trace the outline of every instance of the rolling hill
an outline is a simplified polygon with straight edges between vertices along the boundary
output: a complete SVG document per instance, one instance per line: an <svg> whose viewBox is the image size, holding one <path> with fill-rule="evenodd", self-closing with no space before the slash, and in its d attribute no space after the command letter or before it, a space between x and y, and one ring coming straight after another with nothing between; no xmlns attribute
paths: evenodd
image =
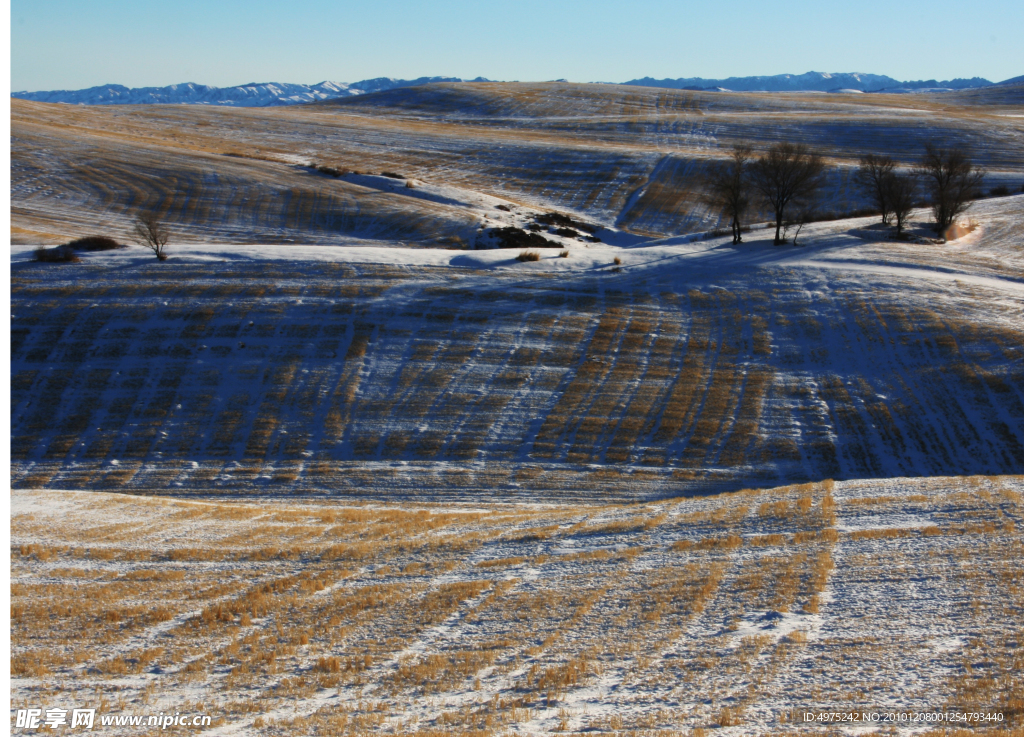
<svg viewBox="0 0 1024 737"><path fill-rule="evenodd" d="M274 108L232 108L189 106L67 106L12 100L12 221L14 242L55 242L103 231L125 238L133 211L142 208L159 211L181 242L329 243L398 241L428 245L469 245L494 212L471 206L482 195L533 208L565 211L605 227L646 236L700 233L717 227L720 218L700 201L704 168L739 141L763 148L778 140L800 141L826 154L834 166L822 207L842 215L866 204L849 179L850 168L864 152L887 153L908 165L916 162L925 143L968 143L988 172L988 185L1004 184L1016 191L1024 181L1022 122L1012 87L994 88L1006 105L974 104L940 96L834 95L826 96L705 93L610 85L462 83L417 86L311 105ZM446 191L432 201L361 175L392 172ZM333 179L310 169L311 162L354 173Z"/></svg>
<svg viewBox="0 0 1024 737"><path fill-rule="evenodd" d="M927 208L916 208L900 241L874 217L844 217L863 203L848 175L860 154L877 151L911 165L925 142L969 143L991 186L1024 183L1023 111L1012 85L936 95L731 94L605 85L433 84L299 106L259 108L183 105L72 106L12 100L11 397L11 710L96 707L98 727L115 736L139 733L126 719L152 714L209 717L209 733L245 736L598 734L672 737L819 734L836 713L907 736L985 725L984 734L1018 737L1022 728L1024 463L1024 193L975 201L954 241L935 239ZM810 223L785 247L755 218L741 245L714 231L720 217L701 203L702 170L741 140L761 149L780 139L809 143L833 165L824 200L837 219ZM77 254L77 263L38 263L36 246L101 233L125 239L137 211L155 211L172 231L166 262L139 246ZM513 226L545 240L533 261L492 245Z"/></svg>

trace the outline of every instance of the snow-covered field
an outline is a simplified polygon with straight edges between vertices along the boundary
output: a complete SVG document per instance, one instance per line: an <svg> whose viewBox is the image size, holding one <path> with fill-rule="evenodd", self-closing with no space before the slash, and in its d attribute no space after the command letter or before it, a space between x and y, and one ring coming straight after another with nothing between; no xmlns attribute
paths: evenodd
<svg viewBox="0 0 1024 737"><path fill-rule="evenodd" d="M911 241L892 241L872 217L815 223L801 231L798 246L771 246L772 232L756 225L738 247L708 231L717 223L684 184L734 139L831 141L841 166L869 139L902 155L929 135L972 136L993 180L1019 185L1024 166L1012 104L991 111L876 96L743 96L585 86L461 84L367 96L339 105L288 109L72 108L12 102L12 219L16 243L37 244L97 233L123 234L135 208L158 209L176 234L163 264L141 247L81 254L81 264L37 264L31 244L11 247L12 662L14 708L98 708L106 714L211 713L217 734L542 734L562 732L705 736L823 731L798 721L805 709L994 710L1020 735L1024 717L1021 504L1024 467L1024 194L975 202L967 235L945 244L926 238L927 212L914 213ZM519 249L487 250L495 227L533 227L552 243L535 262L518 262ZM586 222L557 233L537 218L553 209ZM856 204L840 172L827 195L836 207ZM336 178L304 164L350 168Z"/></svg>
<svg viewBox="0 0 1024 737"><path fill-rule="evenodd" d="M983 726L1019 729L1024 715L1022 536L1024 476L827 482L631 505L346 504L334 502L186 501L91 492L15 490L12 499L13 708L99 707L101 714L210 714L217 735L480 734L614 733L651 735L820 733L824 726L802 722L804 712L982 712L1002 714L1003 722ZM845 724L830 733L925 732L930 723ZM128 727L104 734L136 734Z"/></svg>
<svg viewBox="0 0 1024 737"><path fill-rule="evenodd" d="M1024 467L1024 275L1021 227L1022 196L979 203L976 230L951 244L882 242L870 219L814 224L802 234L800 248L770 246L770 230L754 230L738 248L723 239L661 239L622 246L578 241L535 262L516 262L516 250L464 251L391 247L171 246L172 259L160 265L141 248L83 254L83 264L36 265L28 247L15 247L12 266L12 482L19 487L134 489L180 493L367 494L389 499L486 494L491 499L638 499L835 478L1017 473Z"/></svg>

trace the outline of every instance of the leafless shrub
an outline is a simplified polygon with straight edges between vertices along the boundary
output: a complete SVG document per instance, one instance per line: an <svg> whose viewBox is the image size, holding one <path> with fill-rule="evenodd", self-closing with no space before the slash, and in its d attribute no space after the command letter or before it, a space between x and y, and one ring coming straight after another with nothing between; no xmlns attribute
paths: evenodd
<svg viewBox="0 0 1024 737"><path fill-rule="evenodd" d="M156 214L151 212L141 212L136 215L133 230L134 237L139 244L153 251L159 261L163 261L167 259L165 248L170 236L168 230L160 221Z"/></svg>
<svg viewBox="0 0 1024 737"><path fill-rule="evenodd" d="M566 249L564 250L563 250L559 253L559 257L564 258L568 258L570 254L570 250Z"/></svg>
<svg viewBox="0 0 1024 737"><path fill-rule="evenodd" d="M52 248L48 248L41 246L34 251L35 260L39 262L52 263L76 263L80 261L78 257L68 245L63 245Z"/></svg>
<svg viewBox="0 0 1024 737"><path fill-rule="evenodd" d="M540 260L540 254L536 252L526 251L522 251L517 255L516 260L522 262L535 262Z"/></svg>
<svg viewBox="0 0 1024 737"><path fill-rule="evenodd" d="M324 165L313 165L316 170L321 173L337 178L349 172L347 170L335 167Z"/></svg>
<svg viewBox="0 0 1024 737"><path fill-rule="evenodd" d="M499 248L557 248L561 245L545 238L534 232L529 232L513 226L498 228L489 231L491 236L497 239Z"/></svg>
<svg viewBox="0 0 1024 737"><path fill-rule="evenodd" d="M79 251L103 251L119 249L124 247L112 238L104 236L90 236L77 239L67 244L67 247Z"/></svg>
<svg viewBox="0 0 1024 737"><path fill-rule="evenodd" d="M575 220L569 216L555 212L548 212L536 216L535 220L538 224L585 231L592 234L599 228L590 224Z"/></svg>

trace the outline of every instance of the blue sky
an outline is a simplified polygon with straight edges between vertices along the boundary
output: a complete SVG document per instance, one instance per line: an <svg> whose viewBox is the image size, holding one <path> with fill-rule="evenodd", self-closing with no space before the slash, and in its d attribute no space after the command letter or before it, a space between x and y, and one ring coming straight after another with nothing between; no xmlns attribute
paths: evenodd
<svg viewBox="0 0 1024 737"><path fill-rule="evenodd" d="M391 0L373 2L189 0L11 0L11 90L75 89L109 83L153 87L188 81L220 86L269 81L312 83L327 80L346 82L381 76L405 78L432 75L518 80L623 81L638 77L722 77L819 71L887 74L902 80L983 76L995 82L1024 73L1024 2L1013 0L846 1L796 0L783 4L761 0L643 1L598 0L494 2Z"/></svg>

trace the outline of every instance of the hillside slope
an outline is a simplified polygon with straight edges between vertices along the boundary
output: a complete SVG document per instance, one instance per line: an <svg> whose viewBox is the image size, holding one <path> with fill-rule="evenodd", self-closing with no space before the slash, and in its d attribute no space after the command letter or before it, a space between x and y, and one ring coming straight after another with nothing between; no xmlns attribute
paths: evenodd
<svg viewBox="0 0 1024 737"><path fill-rule="evenodd" d="M871 219L811 226L800 249L771 247L763 230L737 249L723 241L670 240L625 249L599 244L574 247L566 259L552 252L536 264L518 264L511 253L382 249L182 247L165 265L126 251L87 255L86 264L61 266L15 262L12 279L12 482L19 487L146 489L172 491L375 493L389 498L426 494L549 497L643 498L829 478L1019 473L1024 467L1024 250L1020 218L1024 197L990 201L976 211L983 228L947 246L879 242Z"/></svg>
<svg viewBox="0 0 1024 737"><path fill-rule="evenodd" d="M507 204L569 212L604 226L652 237L707 231L721 219L700 200L708 164L726 155L733 143L748 142L760 150L778 141L803 142L826 155L833 166L820 209L846 213L867 204L848 176L862 154L887 153L907 165L915 163L926 144L969 144L976 160L987 168L987 185L1004 184L1017 192L1024 181L1024 118L1014 105L973 105L943 97L875 95L723 94L609 85L462 83L418 86L306 106L239 108L165 105L88 107L12 101L12 222L15 243L55 242L98 233L127 238L131 216L139 208L155 210L170 224L178 241L234 243L305 243L400 242L434 246L468 246L477 230L499 215L494 210L409 199L394 188L386 190L359 176L392 172L432 187L460 189L462 200L494 196ZM361 175L329 178L308 167L312 162Z"/></svg>

